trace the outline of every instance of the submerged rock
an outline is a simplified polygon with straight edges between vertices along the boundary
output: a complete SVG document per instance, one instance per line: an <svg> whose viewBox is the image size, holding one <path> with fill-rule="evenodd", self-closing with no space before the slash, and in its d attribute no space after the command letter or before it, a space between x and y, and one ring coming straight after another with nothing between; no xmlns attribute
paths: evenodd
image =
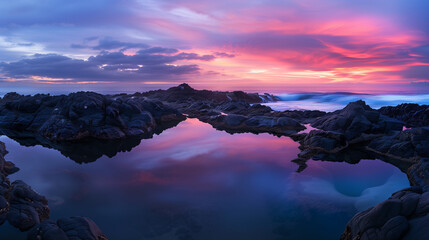
<svg viewBox="0 0 429 240"><path fill-rule="evenodd" d="M69 217L65 218L62 218L55 222L51 220L45 221L38 225L33 228L28 234L28 240L108 240L108 239L95 223L91 219L84 217Z"/></svg>

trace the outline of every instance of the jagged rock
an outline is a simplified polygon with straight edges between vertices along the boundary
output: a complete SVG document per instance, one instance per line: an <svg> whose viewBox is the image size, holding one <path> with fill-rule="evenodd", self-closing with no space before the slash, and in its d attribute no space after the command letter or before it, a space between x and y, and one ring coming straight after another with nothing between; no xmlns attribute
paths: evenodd
<svg viewBox="0 0 429 240"><path fill-rule="evenodd" d="M395 158L400 158L412 162L416 162L420 158L425 157L429 157L429 127L423 127L421 128L415 128L380 137L372 140L368 145L368 149L387 156Z"/></svg>
<svg viewBox="0 0 429 240"><path fill-rule="evenodd" d="M269 94L260 95L256 93L246 93L242 91L224 92L218 91L200 90L196 90L189 86L189 85L185 83L175 87L170 88L167 90L161 90L151 91L141 94L144 96L151 98L157 99L162 101L171 102L181 103L191 101L195 101L208 100L216 102L239 101L243 101L249 103L258 103L270 101L275 101L280 99Z"/></svg>
<svg viewBox="0 0 429 240"><path fill-rule="evenodd" d="M34 227L28 234L28 240L106 240L108 239L95 223L91 219L84 217L69 217L67 218L62 218L55 222L51 220L45 221Z"/></svg>
<svg viewBox="0 0 429 240"><path fill-rule="evenodd" d="M394 107L389 106L380 108L378 111L385 115L405 122L407 127L416 127L429 126L429 105L407 104L401 104Z"/></svg>

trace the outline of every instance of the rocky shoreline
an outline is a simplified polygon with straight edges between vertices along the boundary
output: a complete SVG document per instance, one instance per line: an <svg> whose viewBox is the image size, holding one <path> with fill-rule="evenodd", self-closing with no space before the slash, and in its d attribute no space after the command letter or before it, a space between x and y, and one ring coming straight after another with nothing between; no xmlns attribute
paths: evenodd
<svg viewBox="0 0 429 240"><path fill-rule="evenodd" d="M211 125L215 128L230 133L267 133L277 136L288 136L300 144L300 152L294 162L298 164L298 171L304 171L307 160L358 162L362 159L379 159L394 165L408 175L411 187L393 194L391 198L370 209L356 214L347 225L341 240L371 239L429 239L429 231L425 227L429 219L429 132L429 105L403 104L393 107L385 107L375 110L362 101L351 102L343 109L329 113L318 111L275 111L260 103L279 100L276 96L265 94L195 90L185 83L170 89L131 94L105 95L89 92L81 92L57 96L43 95L25 96L10 92L0 100L0 132L26 146L41 145L59 150L64 155L79 163L94 161L103 155L112 156L121 151L128 151L139 144L141 139L148 138L178 124L187 118L196 118ZM49 220L49 209L47 200L21 181L9 182L7 176L18 170L13 164L4 160L5 148L4 143L0 148L0 224L7 220L12 225L24 231L29 230L29 239L107 239L94 222L87 218L79 217L63 218L56 221ZM315 130L303 132L309 123ZM84 238L89 234L95 238Z"/></svg>

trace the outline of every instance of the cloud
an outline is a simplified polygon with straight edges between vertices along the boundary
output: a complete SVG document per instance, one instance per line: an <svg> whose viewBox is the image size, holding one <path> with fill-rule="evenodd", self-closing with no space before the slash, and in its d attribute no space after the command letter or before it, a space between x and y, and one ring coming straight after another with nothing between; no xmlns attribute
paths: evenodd
<svg viewBox="0 0 429 240"><path fill-rule="evenodd" d="M177 53L178 51L177 49L171 48L156 47L152 47L147 49L141 50L140 49L139 53L150 53L148 54L157 53L163 53L168 54Z"/></svg>
<svg viewBox="0 0 429 240"><path fill-rule="evenodd" d="M134 48L136 49L145 48L149 48L149 45L148 45L144 43L140 43L124 42L108 38L104 38L99 40L98 44L94 46L79 44L71 44L71 48L76 48L80 49L87 48L95 50L114 50L118 49L125 50Z"/></svg>
<svg viewBox="0 0 429 240"><path fill-rule="evenodd" d="M214 55L218 57L231 58L236 57L234 56L236 55L223 52L214 52Z"/></svg>
<svg viewBox="0 0 429 240"><path fill-rule="evenodd" d="M4 76L17 79L37 79L41 78L54 79L58 81L103 81L107 80L112 81L143 81L147 79L168 79L172 74L176 76L199 73L200 67L196 64L177 64L178 61L188 61L192 60L201 61L210 61L216 58L212 55L201 55L194 53L186 53L182 52L175 54L171 54L174 50L160 47L153 47L136 53L135 55L126 55L122 52L102 52L85 60L78 59L56 54L35 54L31 58L27 58L17 61L8 63L4 62L0 63L0 69ZM158 54L159 53L169 53L168 55Z"/></svg>

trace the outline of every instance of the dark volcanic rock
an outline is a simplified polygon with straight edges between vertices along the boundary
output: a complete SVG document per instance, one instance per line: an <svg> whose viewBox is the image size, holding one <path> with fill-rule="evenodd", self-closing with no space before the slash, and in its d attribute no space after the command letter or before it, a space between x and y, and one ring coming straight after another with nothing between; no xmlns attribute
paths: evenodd
<svg viewBox="0 0 429 240"><path fill-rule="evenodd" d="M23 136L30 135L39 135L55 141L70 141L88 138L105 139L119 139L132 136L139 136L148 137L165 125L174 125L186 118L177 111L159 102L147 101L142 97L123 95L107 96L91 92L79 92L66 95L54 96L44 95L24 96L13 93L7 94L0 102L0 128L20 132Z"/></svg>
<svg viewBox="0 0 429 240"><path fill-rule="evenodd" d="M233 101L243 101L249 103L258 103L270 101L275 101L280 99L272 95L268 94L260 95L256 93L246 93L242 91L224 92L218 91L200 90L196 90L189 86L189 85L185 83L175 87L173 87L166 90L161 90L151 91L141 94L144 96L168 102L174 102L179 103L201 101L205 100L206 101L220 102Z"/></svg>
<svg viewBox="0 0 429 240"><path fill-rule="evenodd" d="M378 111L385 115L405 122L407 127L416 127L429 126L429 105L407 104L403 104L393 107L389 106L380 108Z"/></svg>
<svg viewBox="0 0 429 240"><path fill-rule="evenodd" d="M91 219L84 217L70 217L66 218L62 218L55 222L51 220L45 221L38 225L33 228L28 234L28 240L106 240L108 239L99 228Z"/></svg>

